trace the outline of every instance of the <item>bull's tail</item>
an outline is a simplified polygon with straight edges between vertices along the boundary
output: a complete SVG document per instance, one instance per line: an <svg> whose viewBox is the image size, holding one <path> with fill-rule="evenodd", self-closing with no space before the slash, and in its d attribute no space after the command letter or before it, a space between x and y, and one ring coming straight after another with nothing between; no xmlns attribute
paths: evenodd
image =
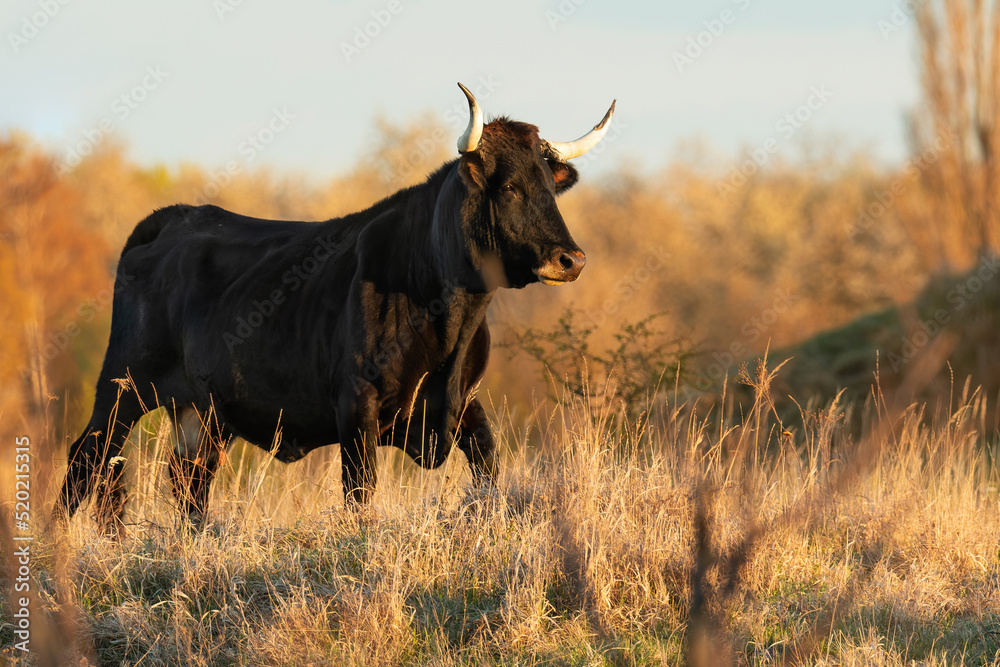
<svg viewBox="0 0 1000 667"><path fill-rule="evenodd" d="M158 209L137 224L127 240L121 254L121 258L133 248L150 243L156 239L166 225L179 216L186 216L193 207L182 204L178 204Z"/></svg>

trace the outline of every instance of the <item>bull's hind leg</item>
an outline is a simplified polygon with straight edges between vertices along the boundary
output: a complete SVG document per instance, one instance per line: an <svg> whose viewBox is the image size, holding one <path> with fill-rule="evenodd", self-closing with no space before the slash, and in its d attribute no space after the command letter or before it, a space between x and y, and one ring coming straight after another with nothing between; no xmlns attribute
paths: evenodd
<svg viewBox="0 0 1000 667"><path fill-rule="evenodd" d="M193 527L202 529L207 510L210 487L224 454L231 440L230 435L216 421L214 410L202 415L192 407L179 409L174 418L177 445L171 453L169 467L175 498Z"/></svg>
<svg viewBox="0 0 1000 667"><path fill-rule="evenodd" d="M105 380L99 382L95 405L91 418L83 433L70 447L67 473L54 512L55 518L66 520L72 517L82 503L96 491L95 514L101 533L118 536L123 528L122 519L126 497L122 476L125 461L119 456L134 424L148 410L130 382Z"/></svg>

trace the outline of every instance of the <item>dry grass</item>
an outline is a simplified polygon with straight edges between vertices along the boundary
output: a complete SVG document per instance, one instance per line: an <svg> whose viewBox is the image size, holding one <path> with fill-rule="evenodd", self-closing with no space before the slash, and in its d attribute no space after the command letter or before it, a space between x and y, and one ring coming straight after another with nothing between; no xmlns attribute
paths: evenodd
<svg viewBox="0 0 1000 667"><path fill-rule="evenodd" d="M204 198L213 171L190 165L148 168L133 164L122 147L106 143L63 180L54 175L55 155L17 134L0 138L0 311L8 327L0 351L0 579L11 592L12 437L32 436L33 588L33 658L22 659L9 624L0 626L0 659L16 664L437 665L623 664L1000 665L1000 483L996 396L966 392L946 405L899 405L891 397L804 411L793 434L777 419L769 377L753 377L747 415L713 394L690 406L661 400L648 423L624 424L605 407L567 398L550 416L527 419L496 410L505 471L496 489L473 488L460 453L438 472L415 471L398 453L381 452L381 482L373 504L360 514L343 511L336 447L286 467L253 448L235 448L214 486L206 533L188 532L170 498L161 414L146 419L127 453L132 495L124 541L105 541L86 516L75 520L65 538L42 533L64 462L47 460L83 425L107 336L113 257L136 222L158 206ZM828 396L845 385L871 311L900 313L874 342L884 352L911 338L921 312L906 306L937 271L965 272L1000 240L1000 3L934 0L916 11L924 97L913 118L913 159L887 171L862 154L803 144L803 157L780 156L725 196L719 193L742 162L695 148L657 174L638 171L625 162L604 178L587 180L559 202L590 262L577 289L508 291L497 298L492 320L548 328L567 306L595 327L595 349L612 340L619 324L668 311L674 334L701 342L712 389L743 359L843 325L813 356L796 353L812 383L830 378ZM360 209L431 171L452 154L443 142L415 152L441 129L431 118L404 128L377 122L374 139L352 172L327 183L263 171L240 174L211 203L261 217L324 219ZM996 388L992 302L980 312L948 313L967 341L947 360L958 375L977 372L975 383ZM537 387L534 369L511 360L495 364L487 386L524 411ZM946 362L935 341L922 356ZM11 621L11 600L3 596L3 621ZM916 383L918 362L903 372ZM805 405L815 397L789 389Z"/></svg>
<svg viewBox="0 0 1000 667"><path fill-rule="evenodd" d="M985 401L974 395L961 400L947 423L927 425L915 405L897 415L872 414L877 429L858 444L846 438L838 405L804 418L804 432L792 435L773 422L766 377L756 377L759 402L743 420L699 420L692 408L666 408L651 423L617 427L599 405L563 404L542 428L538 447L506 416L498 426L507 463L497 489L472 488L460 454L434 474L413 470L398 456L383 452L381 484L371 507L358 514L342 510L337 453L285 466L247 448L233 453L214 489L207 532L188 532L168 499L163 449L169 442L155 415L147 420L129 456L134 477L128 536L120 543L99 538L90 519L76 519L64 540L38 540L33 573L47 617L59 626L65 652L48 663L229 665L714 664L910 665L1000 664L1000 511L994 434L983 437ZM6 658L18 665L9 627L0 632Z"/></svg>

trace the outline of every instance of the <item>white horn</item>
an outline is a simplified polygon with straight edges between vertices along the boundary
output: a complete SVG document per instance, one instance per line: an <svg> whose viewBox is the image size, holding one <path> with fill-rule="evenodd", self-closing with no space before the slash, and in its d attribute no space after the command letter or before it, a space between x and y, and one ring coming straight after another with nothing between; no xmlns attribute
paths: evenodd
<svg viewBox="0 0 1000 667"><path fill-rule="evenodd" d="M458 141L458 149L459 153L473 152L478 148L483 130L483 119L482 112L474 96L464 85L459 82L458 84L468 99L470 114L470 118L468 126L465 132Z"/></svg>
<svg viewBox="0 0 1000 667"><path fill-rule="evenodd" d="M614 112L616 100L614 100L601 122L588 133L582 137L572 142L546 142L552 153L552 157L563 161L578 157L590 150L604 137L609 127Z"/></svg>

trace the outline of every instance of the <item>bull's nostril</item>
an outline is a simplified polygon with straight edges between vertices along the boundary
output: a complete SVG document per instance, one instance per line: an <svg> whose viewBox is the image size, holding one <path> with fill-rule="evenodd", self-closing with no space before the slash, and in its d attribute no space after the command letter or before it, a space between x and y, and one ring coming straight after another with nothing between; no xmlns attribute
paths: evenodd
<svg viewBox="0 0 1000 667"><path fill-rule="evenodd" d="M536 272L540 279L547 284L560 284L576 280L586 263L586 258L583 252L579 250L572 250L550 255L548 260Z"/></svg>

